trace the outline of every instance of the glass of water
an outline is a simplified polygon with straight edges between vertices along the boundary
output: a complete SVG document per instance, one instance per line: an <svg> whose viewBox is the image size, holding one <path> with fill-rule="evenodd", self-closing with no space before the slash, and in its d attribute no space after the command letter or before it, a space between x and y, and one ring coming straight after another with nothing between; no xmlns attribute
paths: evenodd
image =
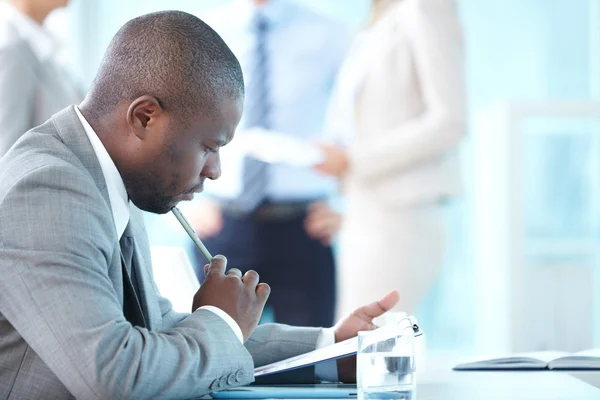
<svg viewBox="0 0 600 400"><path fill-rule="evenodd" d="M400 324L394 324L374 331L361 331L358 335L357 370L357 386L359 399L391 399L412 400L416 399L415 362L415 338L413 328Z"/></svg>

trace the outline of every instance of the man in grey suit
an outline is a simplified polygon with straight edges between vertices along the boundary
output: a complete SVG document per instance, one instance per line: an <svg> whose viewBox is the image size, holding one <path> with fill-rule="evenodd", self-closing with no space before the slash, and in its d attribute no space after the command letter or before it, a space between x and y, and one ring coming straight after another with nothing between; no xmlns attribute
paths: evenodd
<svg viewBox="0 0 600 400"><path fill-rule="evenodd" d="M0 4L0 99L0 154L1 158L26 130L28 130L43 123L56 112L71 104L79 103L84 97L64 71L55 61L56 44L52 37L41 25L52 10L67 6L68 0L12 0L7 4Z"/></svg>
<svg viewBox="0 0 600 400"><path fill-rule="evenodd" d="M219 255L205 269L208 277L193 299L192 314L178 314L158 292L151 273L149 246L139 209L163 214L202 189L204 180L220 177L219 148L231 140L242 113L243 80L238 61L218 35L198 18L182 12L160 12L139 17L127 23L113 38L90 91L81 105L64 109L42 125L28 132L0 161L0 389L0 398L21 399L46 398L60 399L189 398L253 381L253 367L313 350L319 346L353 337L360 330L373 329L372 319L390 309L399 300L397 291L359 309L331 329L302 328L273 324L256 327L270 290L254 271L226 270L226 259ZM350 381L356 376L351 361L337 363L339 379ZM315 369L293 378L314 379Z"/></svg>

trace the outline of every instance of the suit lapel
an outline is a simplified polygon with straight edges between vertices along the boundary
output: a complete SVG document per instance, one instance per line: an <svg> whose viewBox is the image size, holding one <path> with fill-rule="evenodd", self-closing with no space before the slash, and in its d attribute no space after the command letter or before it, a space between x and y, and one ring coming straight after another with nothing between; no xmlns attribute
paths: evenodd
<svg viewBox="0 0 600 400"><path fill-rule="evenodd" d="M355 85L355 95L359 96L363 85L368 78L369 72L373 63L376 63L383 59L380 54L389 52L395 42L389 38L396 38L396 15L400 7L405 6L399 1L395 4L391 4L380 18L373 26L358 34L354 45L350 51L354 53L351 57L355 70L353 78Z"/></svg>
<svg viewBox="0 0 600 400"><path fill-rule="evenodd" d="M143 223L141 211L132 205L130 218L131 230L134 240L134 260L132 268L136 268L140 294L139 309L144 311L146 327L151 330L160 329L162 319L152 275L150 271L151 266L150 251L146 232ZM73 152L81 162L93 179L112 213L112 209L103 173L92 146L72 106L54 115L52 119L62 140ZM124 270L122 276L123 290L130 290L135 295L131 281L127 273ZM114 233L115 246L120 249L119 240ZM116 288L120 292L119 282L115 282ZM127 295L123 293L124 301ZM121 265L123 261L119 258Z"/></svg>

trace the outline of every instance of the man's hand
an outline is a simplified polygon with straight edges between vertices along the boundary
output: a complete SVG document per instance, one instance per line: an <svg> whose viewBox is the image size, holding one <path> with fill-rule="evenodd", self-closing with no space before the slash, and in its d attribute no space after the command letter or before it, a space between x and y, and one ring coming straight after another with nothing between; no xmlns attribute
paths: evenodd
<svg viewBox="0 0 600 400"><path fill-rule="evenodd" d="M344 178L348 171L349 167L349 158L345 149L335 145L320 143L319 146L324 154L324 161L315 167L316 171L326 174L331 175L339 179Z"/></svg>
<svg viewBox="0 0 600 400"><path fill-rule="evenodd" d="M208 305L217 307L232 317L240 326L245 342L257 326L264 307L271 290L267 283L259 283L259 274L252 270L247 271L243 276L239 269L233 268L225 273L227 261L224 256L218 255L213 258L212 262L204 267L206 279L195 295L193 301L192 312L202 306Z"/></svg>
<svg viewBox="0 0 600 400"><path fill-rule="evenodd" d="M336 343L348 339L357 335L359 331L372 330L376 328L372 321L376 317L380 316L391 309L398 303L400 296L398 291L392 291L379 300L367 305L361 307L357 309L344 319L337 323L334 328ZM338 359L337 363L339 380L343 382L350 383L356 382L356 356Z"/></svg>
<svg viewBox="0 0 600 400"><path fill-rule="evenodd" d="M188 214L188 218L193 228L201 239L211 238L219 234L222 230L224 225L222 211L219 205L215 200L205 199L197 203L194 209Z"/></svg>
<svg viewBox="0 0 600 400"><path fill-rule="evenodd" d="M336 212L325 202L315 202L309 205L307 217L304 222L304 227L309 237L320 240L323 245L327 246L331 245L333 238L338 232L340 230L342 218L341 214Z"/></svg>

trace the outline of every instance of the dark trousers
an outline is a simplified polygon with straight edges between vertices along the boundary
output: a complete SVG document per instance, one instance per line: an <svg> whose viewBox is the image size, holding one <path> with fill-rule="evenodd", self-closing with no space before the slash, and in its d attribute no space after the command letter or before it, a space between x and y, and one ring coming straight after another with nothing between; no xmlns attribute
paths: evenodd
<svg viewBox="0 0 600 400"><path fill-rule="evenodd" d="M222 254L228 258L228 269L234 267L244 272L252 268L259 273L261 282L268 283L272 290L267 304L274 312L276 322L290 325L328 327L333 325L335 294L335 279L334 262L331 247L322 245L319 241L309 238L303 226L305 216L283 221L262 221L249 218L241 218L224 215L224 230L215 237L203 241L212 254ZM203 265L207 263L196 249L197 274L201 283L204 279Z"/></svg>

